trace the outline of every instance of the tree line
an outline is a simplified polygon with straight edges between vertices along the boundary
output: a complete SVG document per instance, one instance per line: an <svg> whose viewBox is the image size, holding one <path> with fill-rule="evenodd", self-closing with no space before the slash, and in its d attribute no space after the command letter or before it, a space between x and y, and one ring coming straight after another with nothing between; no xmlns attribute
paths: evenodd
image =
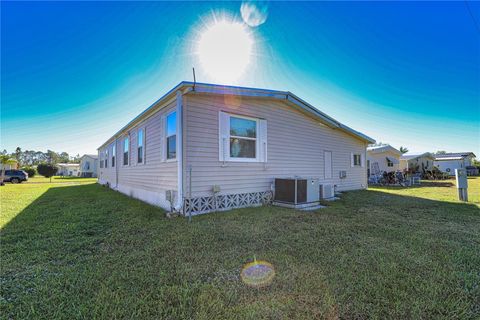
<svg viewBox="0 0 480 320"><path fill-rule="evenodd" d="M45 163L54 165L58 163L80 163L80 155L78 154L75 156L71 156L66 152L56 152L52 150L47 150L47 152L38 151L32 150L23 150L18 146L13 153L9 153L4 149L1 153L2 156L8 156L13 159L15 159L20 167L26 166L28 167L32 166L36 166L40 164Z"/></svg>

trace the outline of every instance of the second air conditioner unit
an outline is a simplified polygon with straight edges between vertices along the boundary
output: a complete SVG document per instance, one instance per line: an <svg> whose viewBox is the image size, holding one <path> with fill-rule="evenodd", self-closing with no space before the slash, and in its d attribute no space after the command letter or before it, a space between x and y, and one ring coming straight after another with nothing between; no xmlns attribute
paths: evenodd
<svg viewBox="0 0 480 320"><path fill-rule="evenodd" d="M334 185L332 184L321 184L320 187L321 199L329 199L334 198L335 194Z"/></svg>

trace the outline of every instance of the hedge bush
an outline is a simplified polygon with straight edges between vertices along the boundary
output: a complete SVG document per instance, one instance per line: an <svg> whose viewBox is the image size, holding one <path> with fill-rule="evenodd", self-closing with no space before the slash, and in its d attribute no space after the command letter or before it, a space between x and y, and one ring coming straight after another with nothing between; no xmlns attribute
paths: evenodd
<svg viewBox="0 0 480 320"><path fill-rule="evenodd" d="M33 167L22 167L21 170L26 171L24 172L28 172L27 173L30 178L35 176L36 174L37 173L35 168Z"/></svg>

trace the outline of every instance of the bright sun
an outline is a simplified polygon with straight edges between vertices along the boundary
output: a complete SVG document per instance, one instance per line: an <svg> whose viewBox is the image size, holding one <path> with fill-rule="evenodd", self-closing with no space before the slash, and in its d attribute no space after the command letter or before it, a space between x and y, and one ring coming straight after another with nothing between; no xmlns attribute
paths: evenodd
<svg viewBox="0 0 480 320"><path fill-rule="evenodd" d="M247 67L250 63L254 41L246 26L242 23L230 22L222 19L207 27L200 35L197 46L197 52L202 69L205 72L211 77L217 81L224 82L234 82L245 72Z"/></svg>

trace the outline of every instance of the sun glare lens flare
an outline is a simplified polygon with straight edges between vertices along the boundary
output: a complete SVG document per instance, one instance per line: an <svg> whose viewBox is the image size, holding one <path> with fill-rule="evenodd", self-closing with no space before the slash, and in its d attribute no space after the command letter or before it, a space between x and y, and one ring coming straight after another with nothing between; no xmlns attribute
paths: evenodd
<svg viewBox="0 0 480 320"><path fill-rule="evenodd" d="M261 287L268 286L272 281L275 276L275 271L273 265L265 261L259 261L255 260L255 261L249 263L244 266L242 270L240 275L243 282L247 285L253 287Z"/></svg>
<svg viewBox="0 0 480 320"><path fill-rule="evenodd" d="M268 7L266 1L244 1L241 6L241 14L243 21L251 27L256 27L262 24L267 20L268 14Z"/></svg>
<svg viewBox="0 0 480 320"><path fill-rule="evenodd" d="M246 69L250 63L254 43L251 35L244 24L240 23L221 20L209 26L202 32L198 41L197 52L201 66L204 72L217 81L224 82L232 82L236 80L245 73Z"/></svg>

